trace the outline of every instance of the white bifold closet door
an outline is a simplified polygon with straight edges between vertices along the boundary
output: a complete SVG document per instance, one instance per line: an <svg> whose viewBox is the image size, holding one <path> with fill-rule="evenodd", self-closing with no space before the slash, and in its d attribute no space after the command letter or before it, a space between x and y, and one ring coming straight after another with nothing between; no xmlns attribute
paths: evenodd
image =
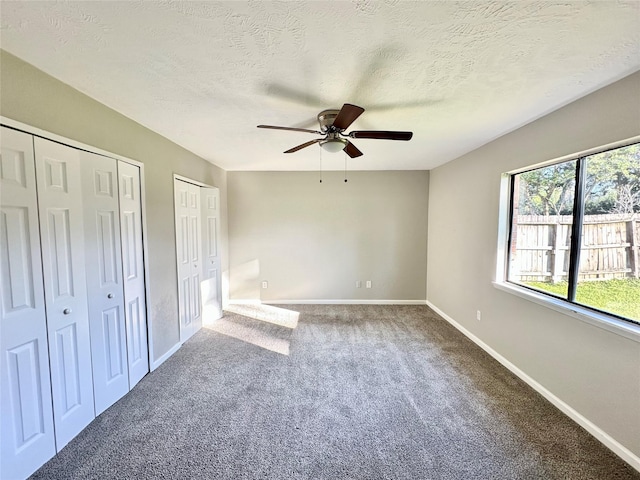
<svg viewBox="0 0 640 480"><path fill-rule="evenodd" d="M221 255L219 242L220 232L220 201L219 188L199 186L176 178L174 179L176 236L180 333L180 341L184 342L200 329L204 321L211 321L222 317L221 269Z"/></svg>
<svg viewBox="0 0 640 480"><path fill-rule="evenodd" d="M81 152L82 168L82 182L84 194L85 252L86 262L90 267L87 271L87 288L89 308L93 380L96 416L100 414L129 391L122 269L121 256L117 160L87 152Z"/></svg>
<svg viewBox="0 0 640 480"><path fill-rule="evenodd" d="M201 201L203 240L203 280L201 286L201 292L203 307L202 311L203 322L209 322L217 319L222 316L221 270L220 247L218 243L219 239L220 219L220 198L219 189L200 187Z"/></svg>
<svg viewBox="0 0 640 480"><path fill-rule="evenodd" d="M127 342L127 351L130 389L134 387L149 371L146 310L142 223L142 209L140 167L120 161L118 165L122 255L124 291L124 306Z"/></svg>
<svg viewBox="0 0 640 480"><path fill-rule="evenodd" d="M202 275L201 213L200 208L200 187L177 179L174 181L175 203L178 286L178 291L180 326L180 339L183 343L202 327L201 294L200 286Z"/></svg>
<svg viewBox="0 0 640 480"><path fill-rule="evenodd" d="M1 284L0 289L0 478L25 478L55 454L55 443L49 365L45 305L38 219L35 168L32 135L4 128L0 132L0 255Z"/></svg>
<svg viewBox="0 0 640 480"><path fill-rule="evenodd" d="M84 202L86 257L87 264L92 266L87 273L94 391L96 415L101 413L123 396L149 371L146 318L139 167L107 157L82 151L82 181L84 192Z"/></svg>
<svg viewBox="0 0 640 480"><path fill-rule="evenodd" d="M91 365L91 348L87 299L83 206L80 167L80 151L39 137L34 138L39 213L40 223L49 352L56 446L58 451L95 418Z"/></svg>
<svg viewBox="0 0 640 480"><path fill-rule="evenodd" d="M128 392L149 370L147 336L141 190L141 169L126 162L80 150L22 132L3 127L0 131L0 271L0 478L26 478L59 451L100 413Z"/></svg>

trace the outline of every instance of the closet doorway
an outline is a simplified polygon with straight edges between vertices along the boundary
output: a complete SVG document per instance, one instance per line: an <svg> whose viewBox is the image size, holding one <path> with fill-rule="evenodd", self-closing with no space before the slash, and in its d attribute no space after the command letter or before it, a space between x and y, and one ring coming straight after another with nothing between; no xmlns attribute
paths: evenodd
<svg viewBox="0 0 640 480"><path fill-rule="evenodd" d="M222 317L222 303L220 259L220 198L219 189L174 174L174 198L176 237L177 274L180 332L180 341L184 342L202 327L203 322L210 322Z"/></svg>

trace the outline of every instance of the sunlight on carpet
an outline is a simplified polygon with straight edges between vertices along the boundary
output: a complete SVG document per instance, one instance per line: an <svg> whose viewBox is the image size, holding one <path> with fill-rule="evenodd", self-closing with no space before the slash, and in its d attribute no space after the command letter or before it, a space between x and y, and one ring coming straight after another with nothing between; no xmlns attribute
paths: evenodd
<svg viewBox="0 0 640 480"><path fill-rule="evenodd" d="M267 305L253 304L249 305L229 305L225 311L225 316L211 323L202 326L216 332L283 355L289 355L290 342L289 337L298 324L299 313L297 312ZM277 327L285 327L286 331Z"/></svg>
<svg viewBox="0 0 640 480"><path fill-rule="evenodd" d="M233 313L247 317L252 318L288 328L295 329L298 323L299 312L262 304L232 304L227 306L226 310Z"/></svg>

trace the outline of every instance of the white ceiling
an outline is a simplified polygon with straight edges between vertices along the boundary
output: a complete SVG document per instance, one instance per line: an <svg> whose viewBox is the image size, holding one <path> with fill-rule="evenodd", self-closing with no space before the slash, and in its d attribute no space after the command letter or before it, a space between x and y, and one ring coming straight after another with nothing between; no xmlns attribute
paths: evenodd
<svg viewBox="0 0 640 480"><path fill-rule="evenodd" d="M290 155L281 152L316 137L307 133L256 129L258 123L317 129L316 115L325 108L339 108L346 102L362 106L367 110L349 129L413 130L412 141L353 140L364 156L349 160L349 170L429 169L446 162L594 90L640 69L640 1L414 1L384 0L268 2L257 1L205 2L146 1L50 2L0 1L2 48L226 170L317 170L321 151L317 144ZM343 168L345 155L322 153L324 168Z"/></svg>

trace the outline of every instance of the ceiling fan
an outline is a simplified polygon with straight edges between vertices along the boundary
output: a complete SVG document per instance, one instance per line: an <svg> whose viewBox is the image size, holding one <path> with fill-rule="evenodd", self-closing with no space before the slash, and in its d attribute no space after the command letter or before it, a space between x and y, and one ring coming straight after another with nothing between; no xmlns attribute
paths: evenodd
<svg viewBox="0 0 640 480"><path fill-rule="evenodd" d="M414 133L405 131L390 131L368 130L352 131L348 133L343 132L364 112L364 108L346 103L340 110L330 109L320 112L317 117L320 125L320 130L314 130L299 128L265 125L258 125L258 128L263 128L304 132L322 135L322 138L309 141L285 151L284 153L292 153L317 143L324 149L333 153L343 150L352 158L358 157L364 154L358 148L345 137L353 138L397 140L409 141Z"/></svg>

